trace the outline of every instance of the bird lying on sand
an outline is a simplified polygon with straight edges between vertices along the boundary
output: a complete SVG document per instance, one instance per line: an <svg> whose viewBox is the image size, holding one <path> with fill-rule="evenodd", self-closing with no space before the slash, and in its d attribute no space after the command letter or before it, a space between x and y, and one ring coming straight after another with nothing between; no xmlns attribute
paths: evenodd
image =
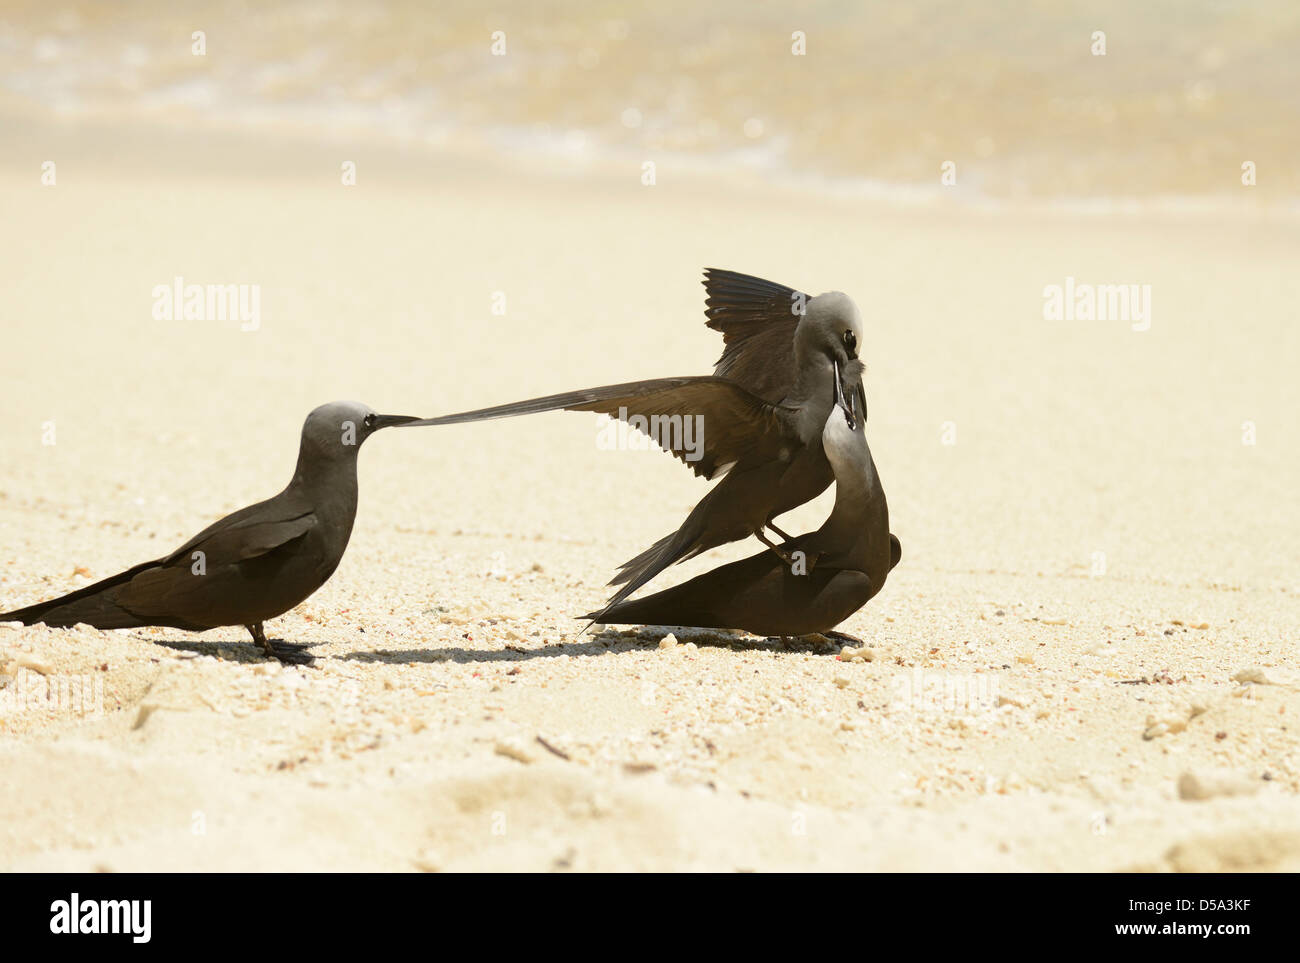
<svg viewBox="0 0 1300 963"><path fill-rule="evenodd" d="M888 507L865 436L866 404L860 383L851 385L847 403L838 377L834 379L835 405L823 424L822 444L834 472L836 495L833 510L824 524L814 532L787 540L780 548L790 563L768 551L722 566L673 587L640 599L626 600L584 617L598 624L648 624L740 629L766 636L794 636L828 632L876 596L901 556L901 543L889 530Z"/></svg>
<svg viewBox="0 0 1300 963"><path fill-rule="evenodd" d="M773 524L773 519L821 494L834 477L822 445L822 431L834 403L831 378L856 381L862 372L857 353L863 336L859 312L851 299L838 291L810 297L783 285L728 271L706 270L708 326L722 332L726 346L712 376L677 377L597 387L423 420L419 424L450 425L561 409L602 412L639 428L702 477L722 480L696 505L678 530L623 564L611 584L623 584L608 603L615 606L669 566L717 546L754 535L782 558L785 551L764 534L769 528L785 541L790 538ZM702 451L690 451L655 433L654 426L671 426L696 416L703 429Z"/></svg>

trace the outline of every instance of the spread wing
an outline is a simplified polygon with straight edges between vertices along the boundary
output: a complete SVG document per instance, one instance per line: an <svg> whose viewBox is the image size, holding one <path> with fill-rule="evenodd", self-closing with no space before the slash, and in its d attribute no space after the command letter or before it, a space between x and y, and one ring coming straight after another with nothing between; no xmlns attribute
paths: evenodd
<svg viewBox="0 0 1300 963"><path fill-rule="evenodd" d="M658 379L585 389L415 422L411 425L443 425L479 421L556 410L594 411L622 420L645 434L701 477L714 478L738 463L747 464L781 458L781 450L799 445L791 411L763 400L729 379L711 376Z"/></svg>
<svg viewBox="0 0 1300 963"><path fill-rule="evenodd" d="M808 297L795 289L756 277L709 267L705 272L707 326L722 333L725 347L713 374L735 382L757 396L774 404L785 398L793 387L795 370L794 335Z"/></svg>

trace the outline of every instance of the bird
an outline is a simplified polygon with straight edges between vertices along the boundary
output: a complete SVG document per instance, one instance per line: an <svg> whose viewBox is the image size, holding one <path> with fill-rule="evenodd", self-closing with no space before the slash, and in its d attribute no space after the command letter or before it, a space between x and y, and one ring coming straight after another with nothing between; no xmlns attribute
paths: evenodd
<svg viewBox="0 0 1300 963"><path fill-rule="evenodd" d="M63 627L84 623L100 629L165 626L198 632L226 625L244 625L265 654L283 662L311 663L306 646L267 640L263 624L301 603L328 580L341 560L350 537L358 504L357 455L363 442L382 428L415 423L415 416L381 415L359 402L336 401L314 408L304 421L296 467L290 483L278 494L219 519L168 555L148 561L66 595L0 615L0 620Z"/></svg>
<svg viewBox="0 0 1300 963"><path fill-rule="evenodd" d="M901 559L901 542L890 532L887 502L865 437L865 396L859 384L853 386L846 404L839 379L835 379L836 405L824 422L822 444L834 473L836 489L834 507L823 526L811 533L790 539L781 546L792 564L767 551L717 568L678 585L643 598L626 600L584 617L598 624L647 624L742 630L765 636L831 635L856 643L856 638L833 631L836 626L863 606L881 590L890 571Z"/></svg>
<svg viewBox="0 0 1300 963"><path fill-rule="evenodd" d="M811 297L792 288L749 275L709 267L705 272L707 326L722 333L725 347L711 376L685 376L601 386L423 420L419 424L450 425L556 410L594 411L615 417L644 432L704 479L722 479L694 508L679 528L620 566L610 585L621 585L608 602L618 604L671 565L718 546L754 535L780 558L784 551L764 533L769 528L784 541L790 539L772 520L816 497L828 488L834 475L822 447L821 432L834 402L830 379L860 380L861 314L848 295L834 291ZM683 444L682 420L693 416L703 428L702 443L695 448Z"/></svg>

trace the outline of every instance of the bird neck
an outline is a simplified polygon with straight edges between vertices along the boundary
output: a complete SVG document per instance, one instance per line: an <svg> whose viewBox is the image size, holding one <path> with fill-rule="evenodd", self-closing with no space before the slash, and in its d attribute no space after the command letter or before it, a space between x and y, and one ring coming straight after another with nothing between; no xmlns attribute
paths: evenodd
<svg viewBox="0 0 1300 963"><path fill-rule="evenodd" d="M842 526L849 525L872 512L872 504L877 498L884 499L873 461L868 450L865 465L837 466L835 477L836 493L834 505L824 527L829 527L838 523Z"/></svg>
<svg viewBox="0 0 1300 963"><path fill-rule="evenodd" d="M805 360L797 366L797 374L793 385L781 404L793 410L794 426L798 436L805 444L815 444L823 429L826 417L834 405L833 384L831 379L832 365L823 357L823 362Z"/></svg>
<svg viewBox="0 0 1300 963"><path fill-rule="evenodd" d="M796 351L796 375L794 384L787 398L787 402L802 406L811 400L824 399L828 408L833 402L833 393L830 392L833 367L829 359L811 352L806 354Z"/></svg>
<svg viewBox="0 0 1300 963"><path fill-rule="evenodd" d="M858 569L881 581L888 570L890 555L888 509L873 461L868 450L865 462L836 466L836 494L833 508L825 523L810 538L809 549L824 555L829 563L837 567Z"/></svg>
<svg viewBox="0 0 1300 963"><path fill-rule="evenodd" d="M357 500L357 462L355 450L342 457L322 458L320 453L304 445L301 449L290 486L308 495L315 504L330 505L355 512Z"/></svg>

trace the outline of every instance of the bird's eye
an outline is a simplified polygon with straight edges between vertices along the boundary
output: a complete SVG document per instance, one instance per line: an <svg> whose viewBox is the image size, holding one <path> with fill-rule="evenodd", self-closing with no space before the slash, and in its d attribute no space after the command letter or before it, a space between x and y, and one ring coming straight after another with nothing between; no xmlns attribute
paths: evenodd
<svg viewBox="0 0 1300 963"><path fill-rule="evenodd" d="M376 415L372 413L366 416L364 420L364 425L368 428L373 428L375 421Z"/></svg>
<svg viewBox="0 0 1300 963"><path fill-rule="evenodd" d="M846 329L843 334L842 339L845 346L849 351L855 350L857 345L856 336L852 330Z"/></svg>

